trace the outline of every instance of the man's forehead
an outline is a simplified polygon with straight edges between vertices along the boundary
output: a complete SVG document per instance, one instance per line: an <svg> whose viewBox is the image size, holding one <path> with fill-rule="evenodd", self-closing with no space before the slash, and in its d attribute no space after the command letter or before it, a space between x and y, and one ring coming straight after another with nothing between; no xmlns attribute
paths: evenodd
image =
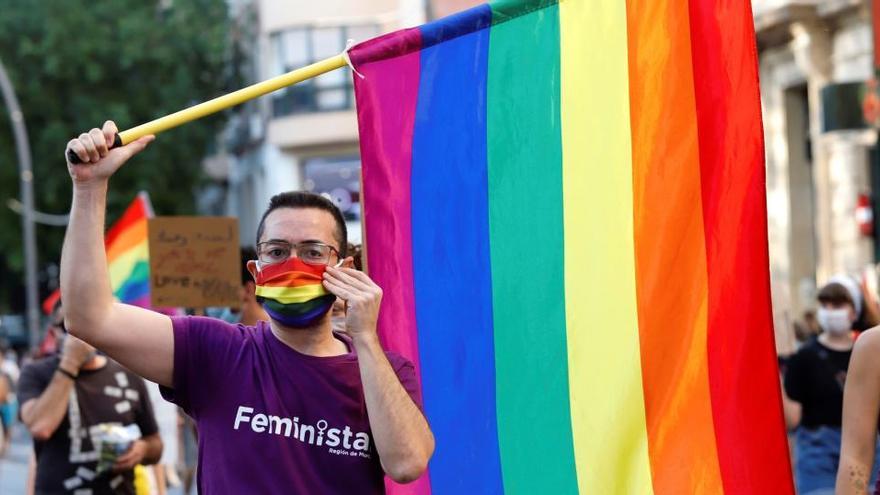
<svg viewBox="0 0 880 495"><path fill-rule="evenodd" d="M335 244L334 240L335 220L329 212L314 208L279 208L274 210L266 217L261 241L270 240L284 240L295 243L307 240L318 240L330 244Z"/></svg>

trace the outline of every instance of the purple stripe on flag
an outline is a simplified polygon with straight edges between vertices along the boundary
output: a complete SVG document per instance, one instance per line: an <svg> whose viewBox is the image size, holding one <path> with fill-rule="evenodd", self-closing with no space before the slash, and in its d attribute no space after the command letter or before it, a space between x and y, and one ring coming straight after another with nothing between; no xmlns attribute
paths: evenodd
<svg viewBox="0 0 880 495"><path fill-rule="evenodd" d="M421 33L416 29L410 29L358 45L350 53L353 64L365 78L355 77L363 173L365 237L372 240L366 247L368 273L385 292L379 317L379 334L385 349L400 353L415 364L416 372L420 373L417 329L415 319L410 184L414 119L419 88ZM416 482L405 486L388 481L386 485L390 494L430 495L429 478L427 474ZM394 78L380 77L380 73L395 74Z"/></svg>

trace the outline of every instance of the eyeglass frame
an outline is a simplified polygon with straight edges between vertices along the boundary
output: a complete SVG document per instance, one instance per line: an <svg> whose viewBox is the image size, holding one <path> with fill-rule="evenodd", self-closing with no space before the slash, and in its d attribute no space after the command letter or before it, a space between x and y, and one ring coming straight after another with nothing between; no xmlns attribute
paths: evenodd
<svg viewBox="0 0 880 495"><path fill-rule="evenodd" d="M327 247L331 250L331 254L335 252L340 265L343 259L340 251L333 246L319 241L306 241L298 243L294 243L281 239L260 242L256 244L257 261L264 265L271 265L285 262L295 255L297 247L303 245L311 245ZM283 260L271 262L266 262L260 259L261 253L261 246L267 244L285 244L289 246L289 255ZM324 263L311 263L297 256L296 257L302 260L304 263L315 266L330 266L330 259L328 254L328 260Z"/></svg>

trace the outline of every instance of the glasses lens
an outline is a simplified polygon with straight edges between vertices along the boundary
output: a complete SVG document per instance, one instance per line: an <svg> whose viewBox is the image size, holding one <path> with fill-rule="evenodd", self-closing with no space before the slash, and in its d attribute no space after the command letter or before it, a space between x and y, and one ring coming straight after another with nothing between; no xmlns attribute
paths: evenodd
<svg viewBox="0 0 880 495"><path fill-rule="evenodd" d="M305 263L318 265L319 264L327 264L329 261L331 248L326 245L314 243L303 243L297 246L297 257L301 259Z"/></svg>
<svg viewBox="0 0 880 495"><path fill-rule="evenodd" d="M266 243L261 245L260 244L258 258L262 263L269 264L282 262L289 258L291 250L290 246L283 243Z"/></svg>

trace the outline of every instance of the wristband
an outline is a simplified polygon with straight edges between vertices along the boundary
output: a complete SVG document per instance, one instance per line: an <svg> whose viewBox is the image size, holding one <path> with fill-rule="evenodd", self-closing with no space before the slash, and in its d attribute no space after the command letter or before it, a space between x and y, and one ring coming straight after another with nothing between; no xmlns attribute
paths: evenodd
<svg viewBox="0 0 880 495"><path fill-rule="evenodd" d="M59 372L72 380L76 380L78 376L65 369L60 366L55 371Z"/></svg>

